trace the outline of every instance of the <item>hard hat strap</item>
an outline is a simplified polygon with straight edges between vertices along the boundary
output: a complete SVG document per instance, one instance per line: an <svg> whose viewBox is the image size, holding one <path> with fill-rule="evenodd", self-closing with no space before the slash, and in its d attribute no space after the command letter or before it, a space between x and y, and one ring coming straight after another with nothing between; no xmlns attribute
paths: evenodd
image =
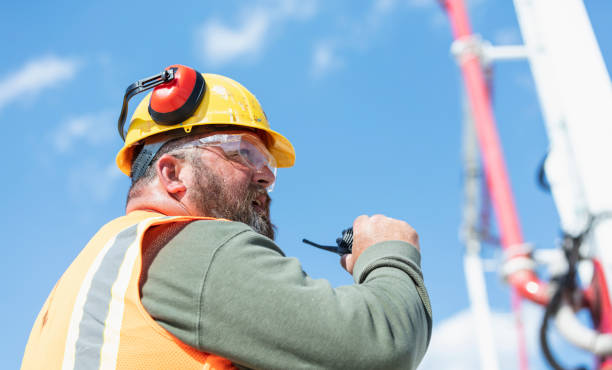
<svg viewBox="0 0 612 370"><path fill-rule="evenodd" d="M135 183L140 177L144 175L150 163L163 145L171 141L185 136L184 130L176 130L165 134L160 141L142 145L142 148L132 161L131 172L132 183ZM197 128L190 133L194 134L202 134L223 128L223 125L214 125L216 126L200 127L195 127Z"/></svg>
<svg viewBox="0 0 612 370"><path fill-rule="evenodd" d="M126 90L120 115L118 122L118 130L121 137L125 142L124 127L128 109L128 102L134 95L153 88L163 83L173 80L175 71L172 69L167 69L159 74L143 79L137 81L129 86Z"/></svg>
<svg viewBox="0 0 612 370"><path fill-rule="evenodd" d="M150 163L160 149L168 141L162 141L149 144L145 144L133 162L132 167L132 184L136 182L138 179L144 175Z"/></svg>

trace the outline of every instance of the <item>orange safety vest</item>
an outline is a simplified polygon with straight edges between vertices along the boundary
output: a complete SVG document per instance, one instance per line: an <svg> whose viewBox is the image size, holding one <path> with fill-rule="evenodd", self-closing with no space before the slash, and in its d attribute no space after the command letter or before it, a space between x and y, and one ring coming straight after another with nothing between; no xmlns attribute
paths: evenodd
<svg viewBox="0 0 612 370"><path fill-rule="evenodd" d="M54 287L37 318L27 344L21 369L221 369L234 368L229 360L197 350L183 343L157 323L147 312L141 303L139 286L142 264L142 243L145 232L152 226L207 218L179 216L170 217L151 212L137 211L111 221L96 234L73 262Z"/></svg>

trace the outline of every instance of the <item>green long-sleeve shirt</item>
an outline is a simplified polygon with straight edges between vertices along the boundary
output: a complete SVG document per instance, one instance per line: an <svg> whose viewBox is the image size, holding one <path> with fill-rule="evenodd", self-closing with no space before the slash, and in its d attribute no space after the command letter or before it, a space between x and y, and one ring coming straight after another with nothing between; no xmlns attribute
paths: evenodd
<svg viewBox="0 0 612 370"><path fill-rule="evenodd" d="M150 266L141 281L142 302L153 318L165 328L188 345L229 359L241 367L272 369L320 368L325 369L358 369L415 368L424 356L431 334L431 311L420 268L420 255L417 249L405 242L393 241L380 243L365 250L354 267L354 285L332 288L327 280L309 278L296 259L286 257L274 242L241 223L221 221L195 221L155 246L147 249L144 258L145 267Z"/></svg>

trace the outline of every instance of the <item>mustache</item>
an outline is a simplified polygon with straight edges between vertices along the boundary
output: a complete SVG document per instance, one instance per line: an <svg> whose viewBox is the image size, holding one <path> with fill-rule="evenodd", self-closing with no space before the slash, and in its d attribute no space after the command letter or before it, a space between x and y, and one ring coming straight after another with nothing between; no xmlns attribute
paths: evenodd
<svg viewBox="0 0 612 370"><path fill-rule="evenodd" d="M246 191L246 200L249 201L259 200L259 198L263 196L264 198L266 208L269 208L270 204L271 204L272 200L266 188L253 184L249 184L249 185Z"/></svg>
<svg viewBox="0 0 612 370"><path fill-rule="evenodd" d="M236 214L240 217L235 221L240 221L245 223L252 227L257 232L273 240L275 237L276 226L270 222L270 205L272 200L266 188L264 188L255 184L249 184L244 194L243 200L240 204L241 211ZM254 207L255 203L259 205L259 211Z"/></svg>

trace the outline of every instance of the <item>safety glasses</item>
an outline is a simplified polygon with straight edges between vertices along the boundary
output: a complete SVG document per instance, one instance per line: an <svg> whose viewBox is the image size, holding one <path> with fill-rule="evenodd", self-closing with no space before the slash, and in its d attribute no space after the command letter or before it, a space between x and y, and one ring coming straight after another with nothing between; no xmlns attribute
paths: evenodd
<svg viewBox="0 0 612 370"><path fill-rule="evenodd" d="M208 147L220 147L228 159L242 164L255 171L261 171L267 169L276 177L277 168L275 159L263 144L249 135L241 134L216 134L191 141L184 144L179 148L184 148L197 147L201 148ZM267 188L268 192L271 192L275 184L275 180Z"/></svg>

